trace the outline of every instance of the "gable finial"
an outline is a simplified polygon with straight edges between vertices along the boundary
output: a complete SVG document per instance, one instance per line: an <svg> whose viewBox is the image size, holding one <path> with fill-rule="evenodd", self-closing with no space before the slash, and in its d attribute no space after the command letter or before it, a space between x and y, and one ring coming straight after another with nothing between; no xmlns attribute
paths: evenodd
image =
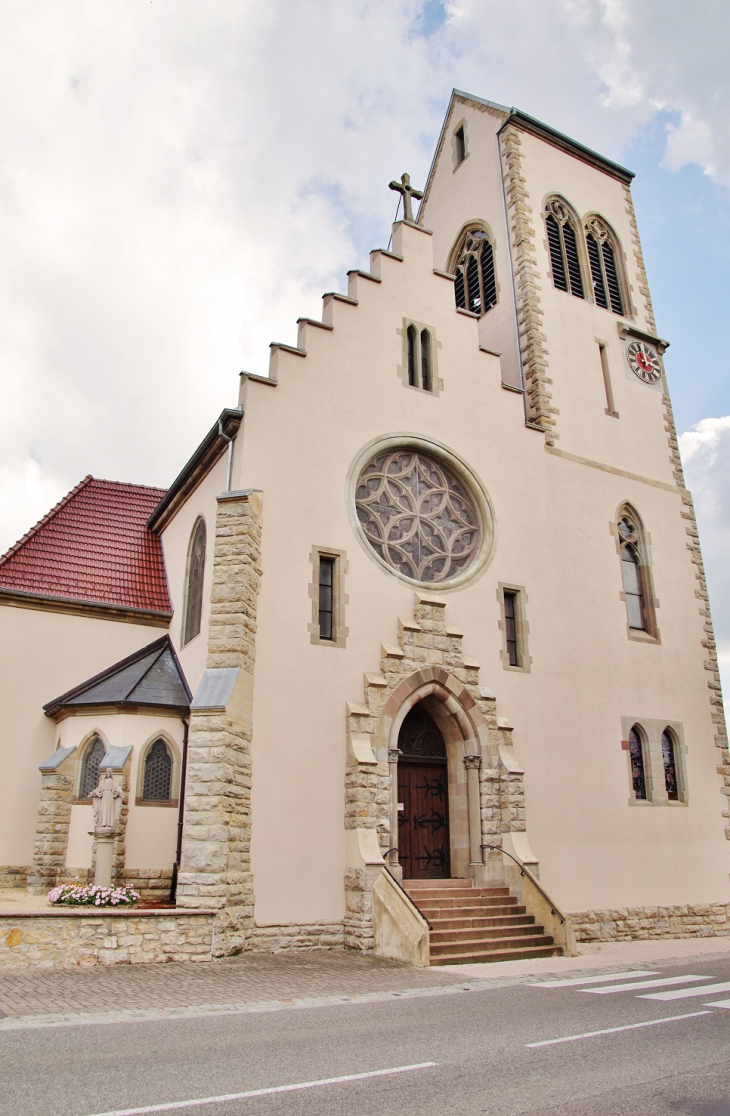
<svg viewBox="0 0 730 1116"><path fill-rule="evenodd" d="M413 223L412 198L419 200L423 198L423 192L417 190L410 185L410 176L407 172L401 175L401 182L391 181L389 188L400 193L403 197L404 211L404 219Z"/></svg>

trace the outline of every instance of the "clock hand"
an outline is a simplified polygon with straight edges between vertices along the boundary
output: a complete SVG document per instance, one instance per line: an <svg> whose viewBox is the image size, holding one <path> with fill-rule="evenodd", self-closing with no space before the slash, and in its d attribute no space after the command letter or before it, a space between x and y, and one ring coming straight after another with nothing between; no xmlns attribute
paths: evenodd
<svg viewBox="0 0 730 1116"><path fill-rule="evenodd" d="M636 355L636 361L644 372L649 372L653 370L653 365L643 350L639 350Z"/></svg>

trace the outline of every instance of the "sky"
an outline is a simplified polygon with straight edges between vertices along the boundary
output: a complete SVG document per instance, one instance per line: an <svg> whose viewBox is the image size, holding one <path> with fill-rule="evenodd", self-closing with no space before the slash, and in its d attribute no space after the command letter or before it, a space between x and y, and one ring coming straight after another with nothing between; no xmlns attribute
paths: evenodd
<svg viewBox="0 0 730 1116"><path fill-rule="evenodd" d="M665 359L689 486L694 491L727 694L730 690L730 385L724 336L730 251L729 6L716 0L681 0L304 0L33 0L0 0L0 299L4 310L0 341L0 553L85 475L167 486L223 407L236 404L238 371L267 373L269 341L295 342L297 317L320 317L322 291L345 289L347 269L367 266L369 249L386 245L397 201L386 184L407 169L415 186L424 184L452 87L526 111L637 172L633 191L660 335L672 342Z"/></svg>

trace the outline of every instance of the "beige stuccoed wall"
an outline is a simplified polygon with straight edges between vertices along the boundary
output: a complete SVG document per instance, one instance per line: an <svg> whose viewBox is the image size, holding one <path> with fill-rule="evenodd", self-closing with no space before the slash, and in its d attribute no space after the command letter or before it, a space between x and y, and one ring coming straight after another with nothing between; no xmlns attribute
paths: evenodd
<svg viewBox="0 0 730 1116"><path fill-rule="evenodd" d="M180 772L182 752L183 726L179 717L171 714L113 713L92 713L67 717L57 727L61 747L76 747L76 751L66 764L73 770L74 794L78 793L84 745L93 734L99 735L107 747L133 747L125 768L129 781L129 808L125 839L125 866L130 869L141 868L162 868L171 870L174 862L177 836L178 810L174 805L136 805L141 774L140 765L149 745L160 736L165 737L174 757L172 799L179 799ZM93 839L89 832L93 827L93 808L89 805L76 803L72 806L66 862L67 868L87 868L91 866Z"/></svg>
<svg viewBox="0 0 730 1116"><path fill-rule="evenodd" d="M4 681L3 729L0 744L3 777L0 783L0 864L28 865L32 860L41 777L37 766L54 751L59 737L59 727L42 713L44 704L145 645L161 637L164 628L1 605L0 610L0 675Z"/></svg>
<svg viewBox="0 0 730 1116"><path fill-rule="evenodd" d="M332 333L309 327L300 343L309 355L277 354L278 387L248 383L243 453L234 486L263 488L263 583L259 602L254 703L252 852L257 923L329 920L342 916L344 719L345 702L362 700L362 671L378 669L381 642L395 642L398 616L412 616L413 588L382 570L365 552L349 519L345 493L348 467L367 442L399 430L433 438L457 451L483 480L494 504L499 538L494 560L480 580L460 591L446 591L448 620L465 630L464 651L482 663L481 682L496 690L499 714L513 721L516 753L526 770L528 832L549 891L565 909L728 900L728 865L694 580L678 493L546 454L543 435L524 426L521 397L502 388L499 361L479 351L479 325L454 310L452 284L433 274L432 238L401 225L393 243L406 262L381 258L382 284L357 280L358 307L335 303ZM690 801L687 807L631 807L626 753L621 749L621 715L676 719L684 724ZM609 526L626 498L638 506L651 536L661 646L642 646L627 639L619 560ZM627 395L613 461L669 484L668 453L657 393L638 383ZM345 649L311 645L310 555L313 544L345 550L348 562ZM402 362L400 330L404 316L433 326L439 342L439 374L445 383L438 398L404 387L396 369ZM532 671L527 675L502 669L497 588L500 580L526 586ZM584 407L586 432L608 417ZM559 446L576 453L584 445L561 437ZM640 432L644 443L632 454Z"/></svg>
<svg viewBox="0 0 730 1116"><path fill-rule="evenodd" d="M212 559L217 506L216 497L225 489L227 461L225 456L217 462L161 533L169 590L174 612L170 632L189 686L194 693L205 669L207 653L207 636L210 613L210 597L212 582ZM188 552L192 532L199 515L203 517L206 525L206 561L205 565L202 620L200 633L185 646L181 647L181 631L183 621Z"/></svg>

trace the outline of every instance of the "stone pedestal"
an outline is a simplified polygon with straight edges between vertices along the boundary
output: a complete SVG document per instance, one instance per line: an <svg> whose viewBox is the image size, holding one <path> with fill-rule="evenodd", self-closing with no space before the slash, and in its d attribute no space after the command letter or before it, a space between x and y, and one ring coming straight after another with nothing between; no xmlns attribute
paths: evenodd
<svg viewBox="0 0 730 1116"><path fill-rule="evenodd" d="M94 884L99 887L108 888L112 886L112 881L114 854L114 842L116 834L113 830L105 829L98 829L90 832L95 839L95 865Z"/></svg>

